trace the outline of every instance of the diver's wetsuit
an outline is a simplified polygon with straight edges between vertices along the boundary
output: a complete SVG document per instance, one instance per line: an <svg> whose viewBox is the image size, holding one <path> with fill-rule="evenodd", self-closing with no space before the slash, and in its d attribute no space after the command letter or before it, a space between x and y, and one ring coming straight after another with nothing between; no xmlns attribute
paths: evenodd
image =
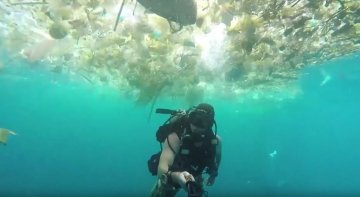
<svg viewBox="0 0 360 197"><path fill-rule="evenodd" d="M196 146L193 144L197 141L190 135L178 135L182 142L182 144L179 151L176 155L172 166L168 169L173 172L179 172L186 171L193 175L198 185L203 186L203 180L202 175L204 170L208 167L208 171L212 171L216 170L215 158L216 148L217 143L213 143L216 138L215 134L211 131L206 133L205 137L202 140L203 144L200 146ZM160 182L160 179L151 192L151 197L170 197L174 196L178 192L180 188L179 184L175 183L169 178L166 184ZM186 134L186 132L189 128L184 130Z"/></svg>

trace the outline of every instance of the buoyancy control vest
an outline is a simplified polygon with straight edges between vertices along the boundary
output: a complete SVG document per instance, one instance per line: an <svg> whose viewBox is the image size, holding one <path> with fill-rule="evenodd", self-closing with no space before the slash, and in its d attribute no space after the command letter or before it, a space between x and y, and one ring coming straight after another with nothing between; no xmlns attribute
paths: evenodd
<svg viewBox="0 0 360 197"><path fill-rule="evenodd" d="M216 146L218 142L216 136L211 130L207 131L203 134L192 134L188 125L183 133L180 138L181 142L180 150L176 155L172 166L170 166L169 170L174 171L186 171L193 175L193 176L197 176L202 174L205 168L207 168L207 172L217 171L216 164L215 165ZM195 144L200 143L199 146Z"/></svg>

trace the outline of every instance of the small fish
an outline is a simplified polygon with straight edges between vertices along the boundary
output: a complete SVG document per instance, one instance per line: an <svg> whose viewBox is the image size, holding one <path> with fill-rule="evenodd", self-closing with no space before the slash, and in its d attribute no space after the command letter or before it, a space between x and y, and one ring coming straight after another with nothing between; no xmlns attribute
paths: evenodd
<svg viewBox="0 0 360 197"><path fill-rule="evenodd" d="M323 86L329 82L332 78L332 76L327 72L323 69L320 70L320 71L323 78L322 83L321 81L320 86Z"/></svg>
<svg viewBox="0 0 360 197"><path fill-rule="evenodd" d="M277 150L274 150L273 152L268 155L273 158L277 155Z"/></svg>
<svg viewBox="0 0 360 197"><path fill-rule="evenodd" d="M8 138L9 134L13 135L17 135L18 134L14 132L4 128L0 128L0 144L2 144L6 145L7 143Z"/></svg>

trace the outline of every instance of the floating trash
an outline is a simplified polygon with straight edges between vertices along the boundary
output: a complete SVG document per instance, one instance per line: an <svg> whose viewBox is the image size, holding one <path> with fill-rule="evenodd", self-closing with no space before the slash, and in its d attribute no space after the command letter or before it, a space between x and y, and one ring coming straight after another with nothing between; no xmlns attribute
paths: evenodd
<svg viewBox="0 0 360 197"><path fill-rule="evenodd" d="M0 128L0 144L2 144L6 145L8 140L8 136L11 135L18 135L14 132L4 128Z"/></svg>

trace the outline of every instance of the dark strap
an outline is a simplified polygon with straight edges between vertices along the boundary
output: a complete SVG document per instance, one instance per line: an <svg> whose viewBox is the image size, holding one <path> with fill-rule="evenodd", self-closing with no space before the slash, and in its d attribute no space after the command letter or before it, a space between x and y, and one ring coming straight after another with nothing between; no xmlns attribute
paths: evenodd
<svg viewBox="0 0 360 197"><path fill-rule="evenodd" d="M176 153L172 147L169 142L168 137L166 139L168 144L170 148L173 152L176 156Z"/></svg>

